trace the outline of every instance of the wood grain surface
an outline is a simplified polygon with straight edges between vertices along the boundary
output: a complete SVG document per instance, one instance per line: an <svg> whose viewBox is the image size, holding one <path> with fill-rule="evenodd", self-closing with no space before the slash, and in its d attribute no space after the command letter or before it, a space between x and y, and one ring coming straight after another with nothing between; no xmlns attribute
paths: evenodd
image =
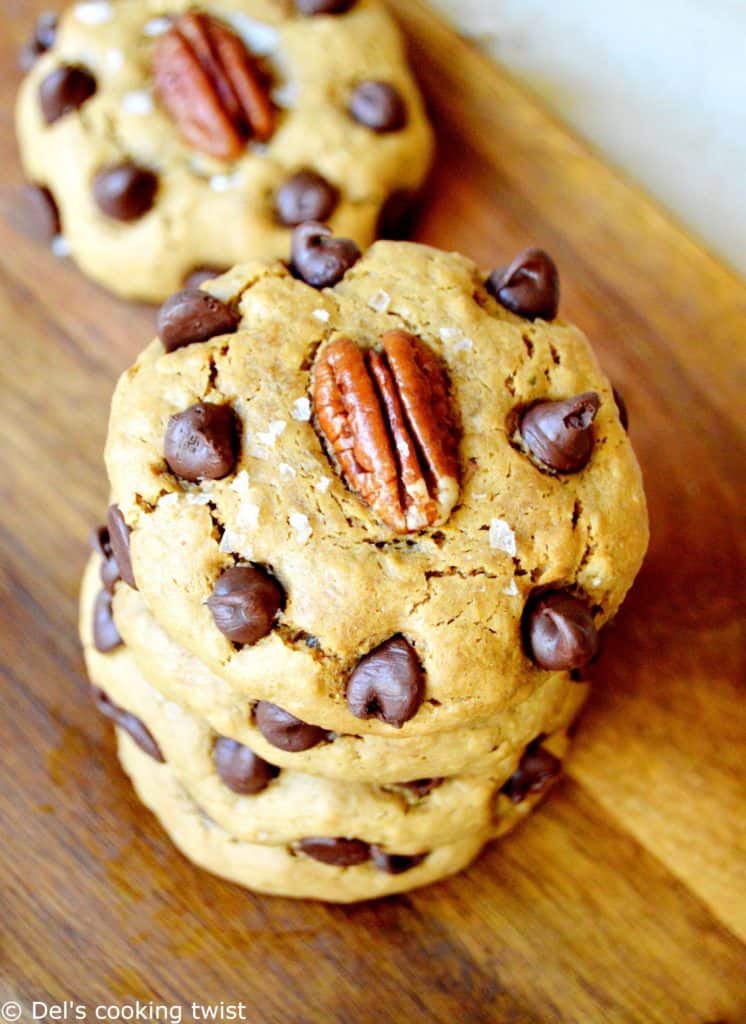
<svg viewBox="0 0 746 1024"><path fill-rule="evenodd" d="M440 135L439 154L418 236L427 242L464 251L490 268L531 242L547 247L561 267L563 314L583 326L630 407L632 438L643 465L652 519L652 546L637 585L609 634L566 778L539 812L462 876L419 893L346 909L253 896L187 864L137 802L114 760L111 731L89 703L75 629L77 591L89 527L100 519L107 496L101 454L112 383L151 335L154 311L111 298L23 234L11 110L18 77L14 55L41 3L6 0L0 14L0 338L0 602L0 752L0 1000L18 1000L30 1021L32 1001L74 1000L92 1009L97 1004L244 1004L250 1022L639 1022L643 1024L736 1024L746 1021L746 849L744 670L744 359L746 287L635 190L611 172L416 0L395 1Z"/></svg>

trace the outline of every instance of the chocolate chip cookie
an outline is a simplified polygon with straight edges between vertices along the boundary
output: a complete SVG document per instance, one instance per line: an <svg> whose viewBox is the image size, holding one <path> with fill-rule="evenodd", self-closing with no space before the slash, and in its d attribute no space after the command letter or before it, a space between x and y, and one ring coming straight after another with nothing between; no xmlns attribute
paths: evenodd
<svg viewBox="0 0 746 1024"><path fill-rule="evenodd" d="M355 0L335 11L300 0L279 4L269 0L203 0L198 9L188 0L127 0L80 0L57 18L42 15L21 58L27 73L17 104L17 133L29 187L26 198L35 233L56 239L56 251L69 250L83 271L109 289L127 297L159 302L187 282L198 282L246 259L284 257L294 225L320 218L363 247L390 225L390 213L415 199L430 162L432 138L418 90L407 67L399 32L379 0Z"/></svg>

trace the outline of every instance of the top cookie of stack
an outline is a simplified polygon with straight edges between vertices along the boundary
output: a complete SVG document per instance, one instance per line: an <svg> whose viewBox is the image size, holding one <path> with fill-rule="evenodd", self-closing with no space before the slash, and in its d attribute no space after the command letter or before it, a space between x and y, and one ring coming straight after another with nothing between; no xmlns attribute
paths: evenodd
<svg viewBox="0 0 746 1024"><path fill-rule="evenodd" d="M195 272L204 277L247 259L279 258L286 254L293 225L318 217L365 246L381 231L385 233L421 185L430 161L432 138L417 88L407 67L398 30L378 0L203 0L197 6L189 0L87 0L74 4L59 20L41 19L25 57L30 70L18 96L17 125L22 158L38 220L49 236L62 233L79 267L104 286L127 297L160 302Z"/></svg>
<svg viewBox="0 0 746 1024"><path fill-rule="evenodd" d="M159 317L159 336L121 378L114 397L106 452L120 570L164 632L230 687L238 702L268 701L302 720L338 734L410 738L461 728L477 729L554 679L565 680L595 656L599 629L615 614L639 567L647 543L647 519L640 474L611 389L581 332L556 317L556 271L546 256L534 250L487 279L469 259L409 243L378 242L364 255L317 224L295 230L292 272L285 264L251 263L167 302Z"/></svg>

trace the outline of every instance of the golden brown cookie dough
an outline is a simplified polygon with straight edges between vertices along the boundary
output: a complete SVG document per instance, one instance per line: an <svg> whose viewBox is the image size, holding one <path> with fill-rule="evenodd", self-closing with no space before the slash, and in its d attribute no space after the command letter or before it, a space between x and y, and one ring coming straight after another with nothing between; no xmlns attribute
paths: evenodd
<svg viewBox="0 0 746 1024"><path fill-rule="evenodd" d="M224 268L252 258L286 258L291 230L281 219L317 210L340 233L365 246L375 237L382 210L392 196L417 193L429 165L433 141L417 88L407 66L399 31L379 0L356 0L345 14L304 16L293 5L264 0L201 0L197 10L213 17L239 37L265 78L262 95L273 107L273 126L267 139L261 130L229 158L217 158L188 141L154 83L154 57L174 19L196 6L189 0L82 0L63 12L50 47L40 54L22 85L17 106L17 132L27 180L47 190L59 216L50 220L50 232L62 230L64 242L83 271L109 289L127 297L159 302L179 287L191 272L204 267ZM379 131L356 119L348 109L359 86L374 80L393 86L406 116L393 130ZM303 202L286 186L298 173L306 173ZM198 98L179 78L174 91L196 107ZM332 201L318 205L318 175ZM101 173L118 167L114 177Z"/></svg>

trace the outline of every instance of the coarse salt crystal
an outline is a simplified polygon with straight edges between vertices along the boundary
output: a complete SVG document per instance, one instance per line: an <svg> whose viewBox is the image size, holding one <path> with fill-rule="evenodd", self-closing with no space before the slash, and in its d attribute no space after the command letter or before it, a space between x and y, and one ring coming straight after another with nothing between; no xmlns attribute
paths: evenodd
<svg viewBox="0 0 746 1024"><path fill-rule="evenodd" d="M329 322L330 318L330 313L326 309L318 308L314 309L312 315L318 320L325 323Z"/></svg>
<svg viewBox="0 0 746 1024"><path fill-rule="evenodd" d="M244 494L248 493L249 485L250 482L248 472L244 469L239 472L229 486L231 490L239 494Z"/></svg>
<svg viewBox="0 0 746 1024"><path fill-rule="evenodd" d="M321 493L326 493L331 485L331 478L324 476L318 480L314 488Z"/></svg>
<svg viewBox="0 0 746 1024"><path fill-rule="evenodd" d="M447 326L439 328L439 335L442 341L446 343L455 340L460 337L462 333L460 329L452 326Z"/></svg>
<svg viewBox="0 0 746 1024"><path fill-rule="evenodd" d="M103 24L108 22L113 19L114 14L111 3L107 0L89 0L89 2L82 2L75 5L74 10L74 17L83 24L93 26Z"/></svg>
<svg viewBox="0 0 746 1024"><path fill-rule="evenodd" d="M292 418L298 421L305 422L311 420L311 404L309 398L304 396L299 398L293 403L292 412Z"/></svg>
<svg viewBox="0 0 746 1024"><path fill-rule="evenodd" d="M169 30L172 22L169 17L162 16L150 19L143 27L143 34L149 37L154 37L162 34Z"/></svg>
<svg viewBox="0 0 746 1024"><path fill-rule="evenodd" d="M294 81L288 81L273 89L271 93L271 98L276 105L284 109L291 109L296 103L298 99L300 91L298 83Z"/></svg>
<svg viewBox="0 0 746 1024"><path fill-rule="evenodd" d="M284 431L286 427L286 421L282 420L275 420L270 422L267 432L257 432L256 439L262 444L268 447L273 447L279 437Z"/></svg>
<svg viewBox="0 0 746 1024"><path fill-rule="evenodd" d="M239 507L236 517L236 526L240 528L249 530L256 528L259 516L259 508L256 504L249 502L242 502Z"/></svg>
<svg viewBox="0 0 746 1024"><path fill-rule="evenodd" d="M54 255L59 258L64 258L70 255L71 249L68 241L63 235L59 234L52 239L50 247L53 254Z"/></svg>
<svg viewBox="0 0 746 1024"><path fill-rule="evenodd" d="M150 93L144 90L135 90L122 95L121 108L125 114L143 116L150 114L154 108L153 99Z"/></svg>
<svg viewBox="0 0 746 1024"><path fill-rule="evenodd" d="M503 588L502 593L508 596L519 596L519 591L513 578L510 582L506 587Z"/></svg>
<svg viewBox="0 0 746 1024"><path fill-rule="evenodd" d="M219 549L221 553L233 553L237 549L238 545L236 536L230 530L226 529L224 532L220 542Z"/></svg>
<svg viewBox="0 0 746 1024"><path fill-rule="evenodd" d="M391 296L383 290L378 290L368 299L368 306L377 312L382 313L387 311L391 302Z"/></svg>
<svg viewBox="0 0 746 1024"><path fill-rule="evenodd" d="M290 479L296 476L296 471L291 465L284 462L280 462L278 466L278 470L281 477L285 479Z"/></svg>
<svg viewBox="0 0 746 1024"><path fill-rule="evenodd" d="M464 351L471 351L473 348L473 342L471 338L464 336L453 345L453 353L458 353Z"/></svg>
<svg viewBox="0 0 746 1024"><path fill-rule="evenodd" d="M512 557L516 555L517 551L516 540L514 532L507 522L498 518L492 518L489 529L489 543L491 548L500 550Z"/></svg>
<svg viewBox="0 0 746 1024"><path fill-rule="evenodd" d="M279 34L276 28L256 20L241 12L223 12L224 19L229 22L254 55L265 56L277 49L279 38Z"/></svg>
<svg viewBox="0 0 746 1024"><path fill-rule="evenodd" d="M296 541L301 544L305 544L313 533L312 529L310 525L308 517L304 514L299 512L291 512L289 515L289 523L295 535Z"/></svg>
<svg viewBox="0 0 746 1024"><path fill-rule="evenodd" d="M238 186L242 177L238 171L233 174L216 174L210 177L209 181L209 185L212 190L219 193L225 192Z"/></svg>
<svg viewBox="0 0 746 1024"><path fill-rule="evenodd" d="M123 67L125 60L123 52L117 49L110 49L106 51L104 58L104 63L108 72L113 73L117 72Z"/></svg>
<svg viewBox="0 0 746 1024"><path fill-rule="evenodd" d="M169 507L177 505L179 501L179 496L177 492L170 492L160 498L158 505L161 507Z"/></svg>
<svg viewBox="0 0 746 1024"><path fill-rule="evenodd" d="M211 500L211 495L198 492L188 492L186 495L186 502L192 505L201 506L209 504Z"/></svg>

